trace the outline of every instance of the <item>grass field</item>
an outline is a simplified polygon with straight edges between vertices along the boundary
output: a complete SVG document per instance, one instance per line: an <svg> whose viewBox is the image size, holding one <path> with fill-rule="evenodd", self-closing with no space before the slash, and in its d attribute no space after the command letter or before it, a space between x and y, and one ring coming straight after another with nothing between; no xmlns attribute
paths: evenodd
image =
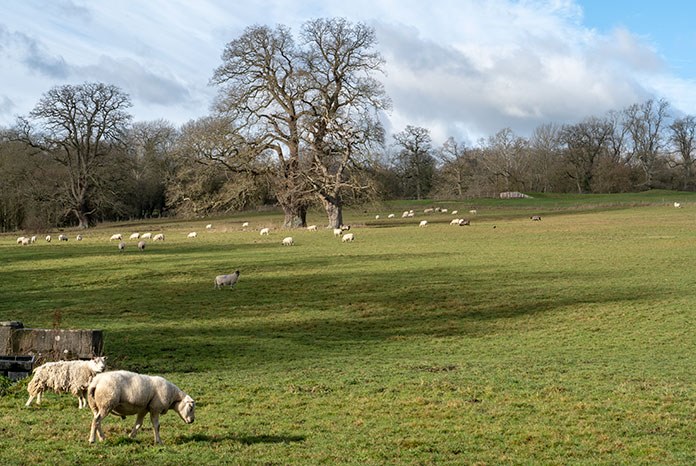
<svg viewBox="0 0 696 466"><path fill-rule="evenodd" d="M103 423L107 439L103 444L87 444L91 414L69 396L48 394L40 407L25 408L26 381L10 386L0 398L0 464L605 464L696 464L695 319L696 299L696 194L657 192L610 196L542 196L520 201L400 202L347 211L356 241L344 245L327 230L282 232L279 213L257 213L203 220L104 225L87 232L83 242L54 242L18 247L15 234L0 237L0 320L22 320L26 327L103 328L110 368L163 375L197 399L196 423L186 426L173 411L161 418L162 446L154 446L149 418L135 441L126 438L135 418L108 417ZM164 231L165 243L150 243L142 254L131 240L123 254L108 239L113 232ZM450 214L422 215L422 207L435 204L477 213L469 227L449 226ZM240 269L242 278L233 290L213 290L213 276ZM400 211L416 209L415 219L400 219ZM270 236L258 236L260 226L274 226ZM284 247L279 243L290 233L296 246ZM325 223L319 212L312 212L310 223ZM530 222L531 214L542 214L542 222ZM431 223L424 229L416 226L424 217ZM185 237L193 229L200 234L195 240Z"/></svg>

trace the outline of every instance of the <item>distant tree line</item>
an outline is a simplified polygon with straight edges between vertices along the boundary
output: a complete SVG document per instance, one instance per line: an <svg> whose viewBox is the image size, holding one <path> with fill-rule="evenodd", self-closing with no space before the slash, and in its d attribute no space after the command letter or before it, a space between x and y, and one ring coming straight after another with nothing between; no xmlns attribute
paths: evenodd
<svg viewBox="0 0 696 466"><path fill-rule="evenodd" d="M343 206L378 199L459 199L496 196L502 191L604 193L638 191L656 188L693 191L696 187L695 160L696 116L673 116L667 101L652 99L571 124L544 124L526 138L506 128L470 146L451 137L437 148L428 129L410 125L387 139L378 115L391 105L377 76L385 63L377 51L373 29L341 19L315 19L305 24L297 37L284 27L252 26L225 47L221 63L210 80L219 90L212 114L177 127L168 121L132 122L130 97L114 85L102 83L57 86L49 90L27 116L19 118L12 128L0 128L0 229L42 231L58 226L88 227L96 222L169 216L200 217L276 204L285 212L285 227L305 226L307 209L316 206L325 210L328 226L340 226Z"/></svg>

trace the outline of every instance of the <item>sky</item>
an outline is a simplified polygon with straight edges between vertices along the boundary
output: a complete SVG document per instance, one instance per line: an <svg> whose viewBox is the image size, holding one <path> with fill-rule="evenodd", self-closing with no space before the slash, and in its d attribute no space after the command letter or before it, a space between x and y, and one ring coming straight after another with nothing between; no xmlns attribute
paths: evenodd
<svg viewBox="0 0 696 466"><path fill-rule="evenodd" d="M46 92L56 85L101 82L116 85L131 97L133 121L168 120L178 126L211 113L211 102L219 89L209 83L215 68L221 65L223 47L253 25L285 25L296 33L308 19L337 17L367 24L376 30L379 51L385 59L384 73L378 76L392 102L392 109L383 117L389 133L401 131L408 125L428 128L436 144L450 137L470 145L507 127L524 137L544 123L571 124L653 98L668 100L673 115L696 114L696 29L690 23L696 16L696 3L689 0L637 1L615 0L300 0L87 0L0 0L0 126L11 126L18 116L27 115Z"/></svg>

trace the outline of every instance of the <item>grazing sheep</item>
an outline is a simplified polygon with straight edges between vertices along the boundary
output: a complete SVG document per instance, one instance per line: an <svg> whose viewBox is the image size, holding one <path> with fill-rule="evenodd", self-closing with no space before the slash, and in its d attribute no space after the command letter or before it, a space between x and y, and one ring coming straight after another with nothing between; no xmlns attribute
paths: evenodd
<svg viewBox="0 0 696 466"><path fill-rule="evenodd" d="M434 209L432 208L426 208L425 210L424 208L424 213L427 214L433 213L434 211Z"/></svg>
<svg viewBox="0 0 696 466"><path fill-rule="evenodd" d="M152 233L150 232L148 232L141 235L140 239L151 239L152 237Z"/></svg>
<svg viewBox="0 0 696 466"><path fill-rule="evenodd" d="M51 239L51 235L47 235L45 238L46 241L50 243L52 238Z"/></svg>
<svg viewBox="0 0 696 466"><path fill-rule="evenodd" d="M24 236L20 236L22 237L18 237L16 241L17 244L22 244L25 238Z"/></svg>
<svg viewBox="0 0 696 466"><path fill-rule="evenodd" d="M139 239L140 237L140 233L136 232L130 235L129 239Z"/></svg>
<svg viewBox="0 0 696 466"><path fill-rule="evenodd" d="M175 385L162 377L145 375L122 370L107 372L99 374L93 379L88 388L88 402L94 416L91 425L89 442L94 443L96 435L103 442L104 436L101 425L102 420L111 413L124 417L128 415L136 415L136 422L129 436L133 439L142 425L145 415L149 412L154 434L155 444L162 444L159 432L159 416L166 413L170 409L176 411L185 423L190 424L194 422L195 414L195 401Z"/></svg>
<svg viewBox="0 0 696 466"><path fill-rule="evenodd" d="M60 240L58 241L66 241L67 243L68 239L67 235L61 234L60 234L58 239Z"/></svg>
<svg viewBox="0 0 696 466"><path fill-rule="evenodd" d="M454 210L450 213L453 215L457 215L458 214L458 210Z"/></svg>
<svg viewBox="0 0 696 466"><path fill-rule="evenodd" d="M460 219L456 218L452 220L451 219L450 225L459 225Z"/></svg>
<svg viewBox="0 0 696 466"><path fill-rule="evenodd" d="M344 235L341 241L344 242L350 242L354 241L354 235L353 233L349 233Z"/></svg>
<svg viewBox="0 0 696 466"><path fill-rule="evenodd" d="M469 210L469 213L473 215L476 215L477 214L477 210L476 209L473 209Z"/></svg>
<svg viewBox="0 0 696 466"><path fill-rule="evenodd" d="M141 241L138 242L137 246L140 251L144 251L146 246L146 242L141 240Z"/></svg>
<svg viewBox="0 0 696 466"><path fill-rule="evenodd" d="M37 239L37 236L36 235L32 235L30 239L30 243L35 243Z"/></svg>
<svg viewBox="0 0 696 466"><path fill-rule="evenodd" d="M375 215L375 219L377 220L380 219L380 215Z"/></svg>
<svg viewBox="0 0 696 466"><path fill-rule="evenodd" d="M459 219L458 225L461 226L468 226L470 225L470 221L467 219L461 218L463 219Z"/></svg>
<svg viewBox="0 0 696 466"><path fill-rule="evenodd" d="M120 243L119 241L118 248L120 252L121 250L121 252L125 250L126 244L125 242L121 241Z"/></svg>
<svg viewBox="0 0 696 466"><path fill-rule="evenodd" d="M673 202L675 203L673 204L675 208L681 208L681 203L677 202Z"/></svg>
<svg viewBox="0 0 696 466"><path fill-rule="evenodd" d="M405 218L409 216L409 211L404 211L402 214L402 218Z"/></svg>
<svg viewBox="0 0 696 466"><path fill-rule="evenodd" d="M388 217L389 219L390 217L390 219L395 217L395 214L391 213L393 214L389 214Z"/></svg>
<svg viewBox="0 0 696 466"><path fill-rule="evenodd" d="M24 406L29 407L32 401L36 398L36 404L40 404L44 392L50 390L59 393L69 392L78 397L78 408L84 408L87 404L87 387L94 376L104 370L106 366L106 357L95 357L88 361L79 360L51 362L42 365L34 369L34 375L27 387L29 398Z"/></svg>
<svg viewBox="0 0 696 466"><path fill-rule="evenodd" d="M21 243L23 245L29 245L30 243L30 238L26 237L23 237Z"/></svg>
<svg viewBox="0 0 696 466"><path fill-rule="evenodd" d="M214 281L215 289L219 289L224 286L229 286L230 288L235 285L239 278L240 271L238 270L231 274L221 275L216 276Z"/></svg>
<svg viewBox="0 0 696 466"><path fill-rule="evenodd" d="M426 227L428 223L427 220L422 220L421 222L420 220L419 227Z"/></svg>
<svg viewBox="0 0 696 466"><path fill-rule="evenodd" d="M208 224L204 227L207 229L212 229L213 225L212 224Z"/></svg>
<svg viewBox="0 0 696 466"><path fill-rule="evenodd" d="M292 237L285 237L282 241L282 245L285 246L290 246L294 245L294 241Z"/></svg>
<svg viewBox="0 0 696 466"><path fill-rule="evenodd" d="M152 237L153 241L164 241L165 239L165 237L163 233L158 233L160 234L156 234L153 238Z"/></svg>
<svg viewBox="0 0 696 466"><path fill-rule="evenodd" d="M120 241L122 240L122 236L119 232L119 234L114 234L110 237L110 241L114 240L118 240Z"/></svg>
<svg viewBox="0 0 696 466"><path fill-rule="evenodd" d="M415 215L413 210L410 210L407 215L410 219L410 217L414 217L414 215Z"/></svg>
<svg viewBox="0 0 696 466"><path fill-rule="evenodd" d="M307 230L310 231L317 231L317 225L311 225L307 227Z"/></svg>
<svg viewBox="0 0 696 466"><path fill-rule="evenodd" d="M242 225L243 228L249 227L249 222L243 222Z"/></svg>
<svg viewBox="0 0 696 466"><path fill-rule="evenodd" d="M196 238L197 236L197 232L190 232L187 236L187 238Z"/></svg>
<svg viewBox="0 0 696 466"><path fill-rule="evenodd" d="M83 236L81 234L77 234L79 235L76 235L76 241L81 241L83 240Z"/></svg>
<svg viewBox="0 0 696 466"><path fill-rule="evenodd" d="M262 228L260 231L260 235L269 235L270 229L268 228Z"/></svg>
<svg viewBox="0 0 696 466"><path fill-rule="evenodd" d="M441 211L443 213L447 213L448 211L448 209L446 208L442 208Z"/></svg>
<svg viewBox="0 0 696 466"><path fill-rule="evenodd" d="M340 228L343 231L347 231L351 229L350 225L341 225Z"/></svg>
<svg viewBox="0 0 696 466"><path fill-rule="evenodd" d="M334 236L341 236L343 232L344 231L339 228L334 228L333 231Z"/></svg>
<svg viewBox="0 0 696 466"><path fill-rule="evenodd" d="M534 215L529 218L533 221L541 221L541 216L539 215Z"/></svg>

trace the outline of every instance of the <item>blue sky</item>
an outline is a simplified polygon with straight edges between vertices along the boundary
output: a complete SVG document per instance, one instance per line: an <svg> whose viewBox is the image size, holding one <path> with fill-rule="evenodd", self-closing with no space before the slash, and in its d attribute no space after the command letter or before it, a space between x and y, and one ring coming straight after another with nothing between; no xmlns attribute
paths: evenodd
<svg viewBox="0 0 696 466"><path fill-rule="evenodd" d="M612 0L355 0L254 0L120 0L100 1L76 0L3 1L0 17L0 126L10 126L18 115L26 115L48 89L60 84L102 80L120 87L131 96L135 121L166 119L178 125L208 114L216 89L208 85L226 43L240 35L246 27L255 24L284 24L296 32L307 19L338 16L367 23L376 29L381 54L386 58L385 75L379 76L393 102L393 109L384 117L389 131L400 131L408 124L429 128L436 143L450 136L471 144L506 127L525 136L544 123L573 123L652 98L664 98L672 104L672 114L696 114L696 34L691 22L696 16L696 2L667 0L660 2Z"/></svg>

